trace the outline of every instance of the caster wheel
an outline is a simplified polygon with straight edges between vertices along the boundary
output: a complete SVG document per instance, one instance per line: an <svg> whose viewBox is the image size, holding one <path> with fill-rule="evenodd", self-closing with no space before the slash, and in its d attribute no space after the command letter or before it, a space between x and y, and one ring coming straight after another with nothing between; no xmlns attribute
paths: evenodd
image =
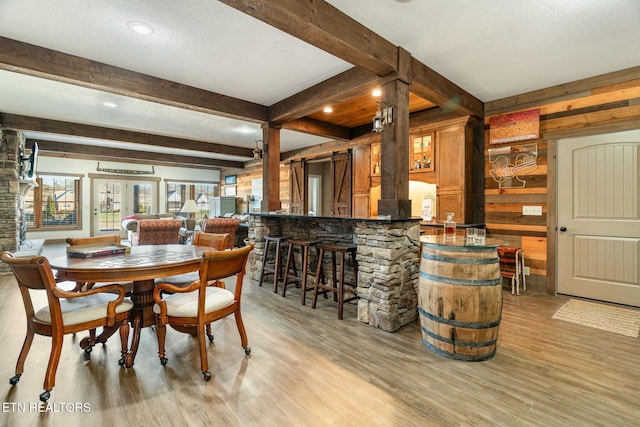
<svg viewBox="0 0 640 427"><path fill-rule="evenodd" d="M248 355L251 353L251 348L252 347L248 346L244 348L245 354Z"/></svg>
<svg viewBox="0 0 640 427"><path fill-rule="evenodd" d="M89 346L85 348L84 347L84 351L86 354L90 354L92 352L93 346Z"/></svg>
<svg viewBox="0 0 640 427"><path fill-rule="evenodd" d="M10 377L9 383L12 385L14 385L18 383L22 374L18 374L11 378Z"/></svg>
<svg viewBox="0 0 640 427"><path fill-rule="evenodd" d="M168 363L168 359L164 357L162 357L161 359L160 357L160 362L162 366L164 366Z"/></svg>
<svg viewBox="0 0 640 427"><path fill-rule="evenodd" d="M81 340L79 344L81 348L85 349L89 347L90 347L90 339L88 337L81 339Z"/></svg>
<svg viewBox="0 0 640 427"><path fill-rule="evenodd" d="M211 374L209 371L205 371L204 370L203 375L205 381L209 381L210 380L212 375Z"/></svg>
<svg viewBox="0 0 640 427"><path fill-rule="evenodd" d="M119 366L123 367L125 364L125 357L121 357L123 358L120 358L118 362Z"/></svg>
<svg viewBox="0 0 640 427"><path fill-rule="evenodd" d="M40 401L45 402L50 398L50 391L52 390L47 390L45 391L39 395L39 397Z"/></svg>
<svg viewBox="0 0 640 427"><path fill-rule="evenodd" d="M214 337L213 334L207 334L208 339L210 343L214 341Z"/></svg>

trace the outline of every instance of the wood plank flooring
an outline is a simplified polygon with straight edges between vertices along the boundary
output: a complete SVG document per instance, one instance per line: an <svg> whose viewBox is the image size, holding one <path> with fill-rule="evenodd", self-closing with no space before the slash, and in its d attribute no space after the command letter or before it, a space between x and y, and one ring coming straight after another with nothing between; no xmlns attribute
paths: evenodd
<svg viewBox="0 0 640 427"><path fill-rule="evenodd" d="M37 335L26 363L26 370L17 386L9 386L24 334L23 306L13 276L0 276L0 392L2 399L0 426L139 426L143 425L182 426L610 426L638 425L640 418L640 340L552 319L553 314L568 298L506 294L496 357L484 362L460 362L435 355L423 347L417 322L391 334L357 322L355 304L346 305L344 321L337 320L337 304L320 298L317 309L300 305L299 290L292 289L284 299L268 284L262 287L247 279L242 309L252 354L245 357L232 316L213 325L215 339L208 351L213 378L206 384L199 370L197 340L167 328L167 366L161 366L157 356L157 342L153 328L144 329L134 368L126 370L118 367L119 345L116 339L95 348L87 360L77 344L84 335L66 337L49 411L41 414L29 407L38 403L51 341Z"/></svg>

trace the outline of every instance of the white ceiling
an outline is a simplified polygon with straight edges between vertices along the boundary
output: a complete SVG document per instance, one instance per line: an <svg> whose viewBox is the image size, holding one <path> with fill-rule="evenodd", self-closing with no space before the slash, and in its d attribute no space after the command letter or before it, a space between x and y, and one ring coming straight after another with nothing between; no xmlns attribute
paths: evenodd
<svg viewBox="0 0 640 427"><path fill-rule="evenodd" d="M17 40L268 106L352 67L352 65L215 0L111 0L107 2L99 0L0 0L0 36ZM401 46L422 62L484 102L640 65L640 0L448 0L328 0L331 4L396 45ZM262 136L260 124L205 114L0 70L0 112L67 121L252 148ZM325 142L326 138L282 130L281 151L289 151ZM154 33L142 36L130 31L128 21L139 21L152 25ZM177 152L173 150L112 142L110 146L162 152ZM237 160L233 157L208 153L207 157ZM116 103L118 108L103 107L104 100ZM66 138L68 142L84 143L81 139Z"/></svg>

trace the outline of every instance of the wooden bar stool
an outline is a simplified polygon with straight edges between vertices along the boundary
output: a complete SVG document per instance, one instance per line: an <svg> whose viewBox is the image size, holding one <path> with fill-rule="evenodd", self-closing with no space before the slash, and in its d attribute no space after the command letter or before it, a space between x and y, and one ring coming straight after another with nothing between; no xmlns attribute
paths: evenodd
<svg viewBox="0 0 640 427"><path fill-rule="evenodd" d="M500 269L500 273L503 278L507 278L511 280L511 293L514 294L519 295L520 279L522 277L523 288L526 292L526 281L524 271L524 258L523 251L520 247L507 246L505 247L498 247Z"/></svg>
<svg viewBox="0 0 640 427"><path fill-rule="evenodd" d="M282 244L290 238L281 236L265 236L265 244L262 262L262 266L259 283L259 286L262 286L264 275L273 274L274 278L274 292L277 292L278 288L278 284L282 270L282 257L281 253L282 249ZM274 255L274 259L273 263L269 262L269 247L273 242Z"/></svg>
<svg viewBox="0 0 640 427"><path fill-rule="evenodd" d="M358 298L358 296L351 297L347 299L344 298L344 288L345 282L344 277L346 261L346 254L349 253L351 257L354 277L354 283L350 284L357 288L358 272L358 264L356 259L357 245L353 244L333 243L322 243L317 245L318 253L318 265L314 287L312 306L315 309L318 294L322 293L326 295L329 291L334 294L334 301L338 301L338 318L342 321L344 303ZM331 263L333 278L333 286L330 286L325 283L325 277L322 266L325 252L331 253ZM339 274L337 274L337 256L339 256Z"/></svg>
<svg viewBox="0 0 640 427"><path fill-rule="evenodd" d="M301 287L301 304L305 306L306 300L306 292L315 288L307 286L307 279L309 274L315 274L309 272L309 247L315 248L317 255L317 245L322 242L318 240L290 239L287 242L289 245L284 272L282 296L285 297L288 283L293 283L300 284L295 286ZM301 254L301 274L298 276L298 270L296 266L294 250L295 246L299 247Z"/></svg>

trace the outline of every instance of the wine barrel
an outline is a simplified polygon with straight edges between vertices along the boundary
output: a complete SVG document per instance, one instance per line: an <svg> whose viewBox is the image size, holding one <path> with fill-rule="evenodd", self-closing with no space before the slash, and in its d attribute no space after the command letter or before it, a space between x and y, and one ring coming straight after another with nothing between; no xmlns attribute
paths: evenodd
<svg viewBox="0 0 640 427"><path fill-rule="evenodd" d="M440 236L421 237L422 244L419 276L418 303L423 345L437 354L454 359L468 361L481 361L491 359L495 354L502 309L502 284L496 247L502 245L488 238L486 246L466 246L463 241L456 244L448 243Z"/></svg>

